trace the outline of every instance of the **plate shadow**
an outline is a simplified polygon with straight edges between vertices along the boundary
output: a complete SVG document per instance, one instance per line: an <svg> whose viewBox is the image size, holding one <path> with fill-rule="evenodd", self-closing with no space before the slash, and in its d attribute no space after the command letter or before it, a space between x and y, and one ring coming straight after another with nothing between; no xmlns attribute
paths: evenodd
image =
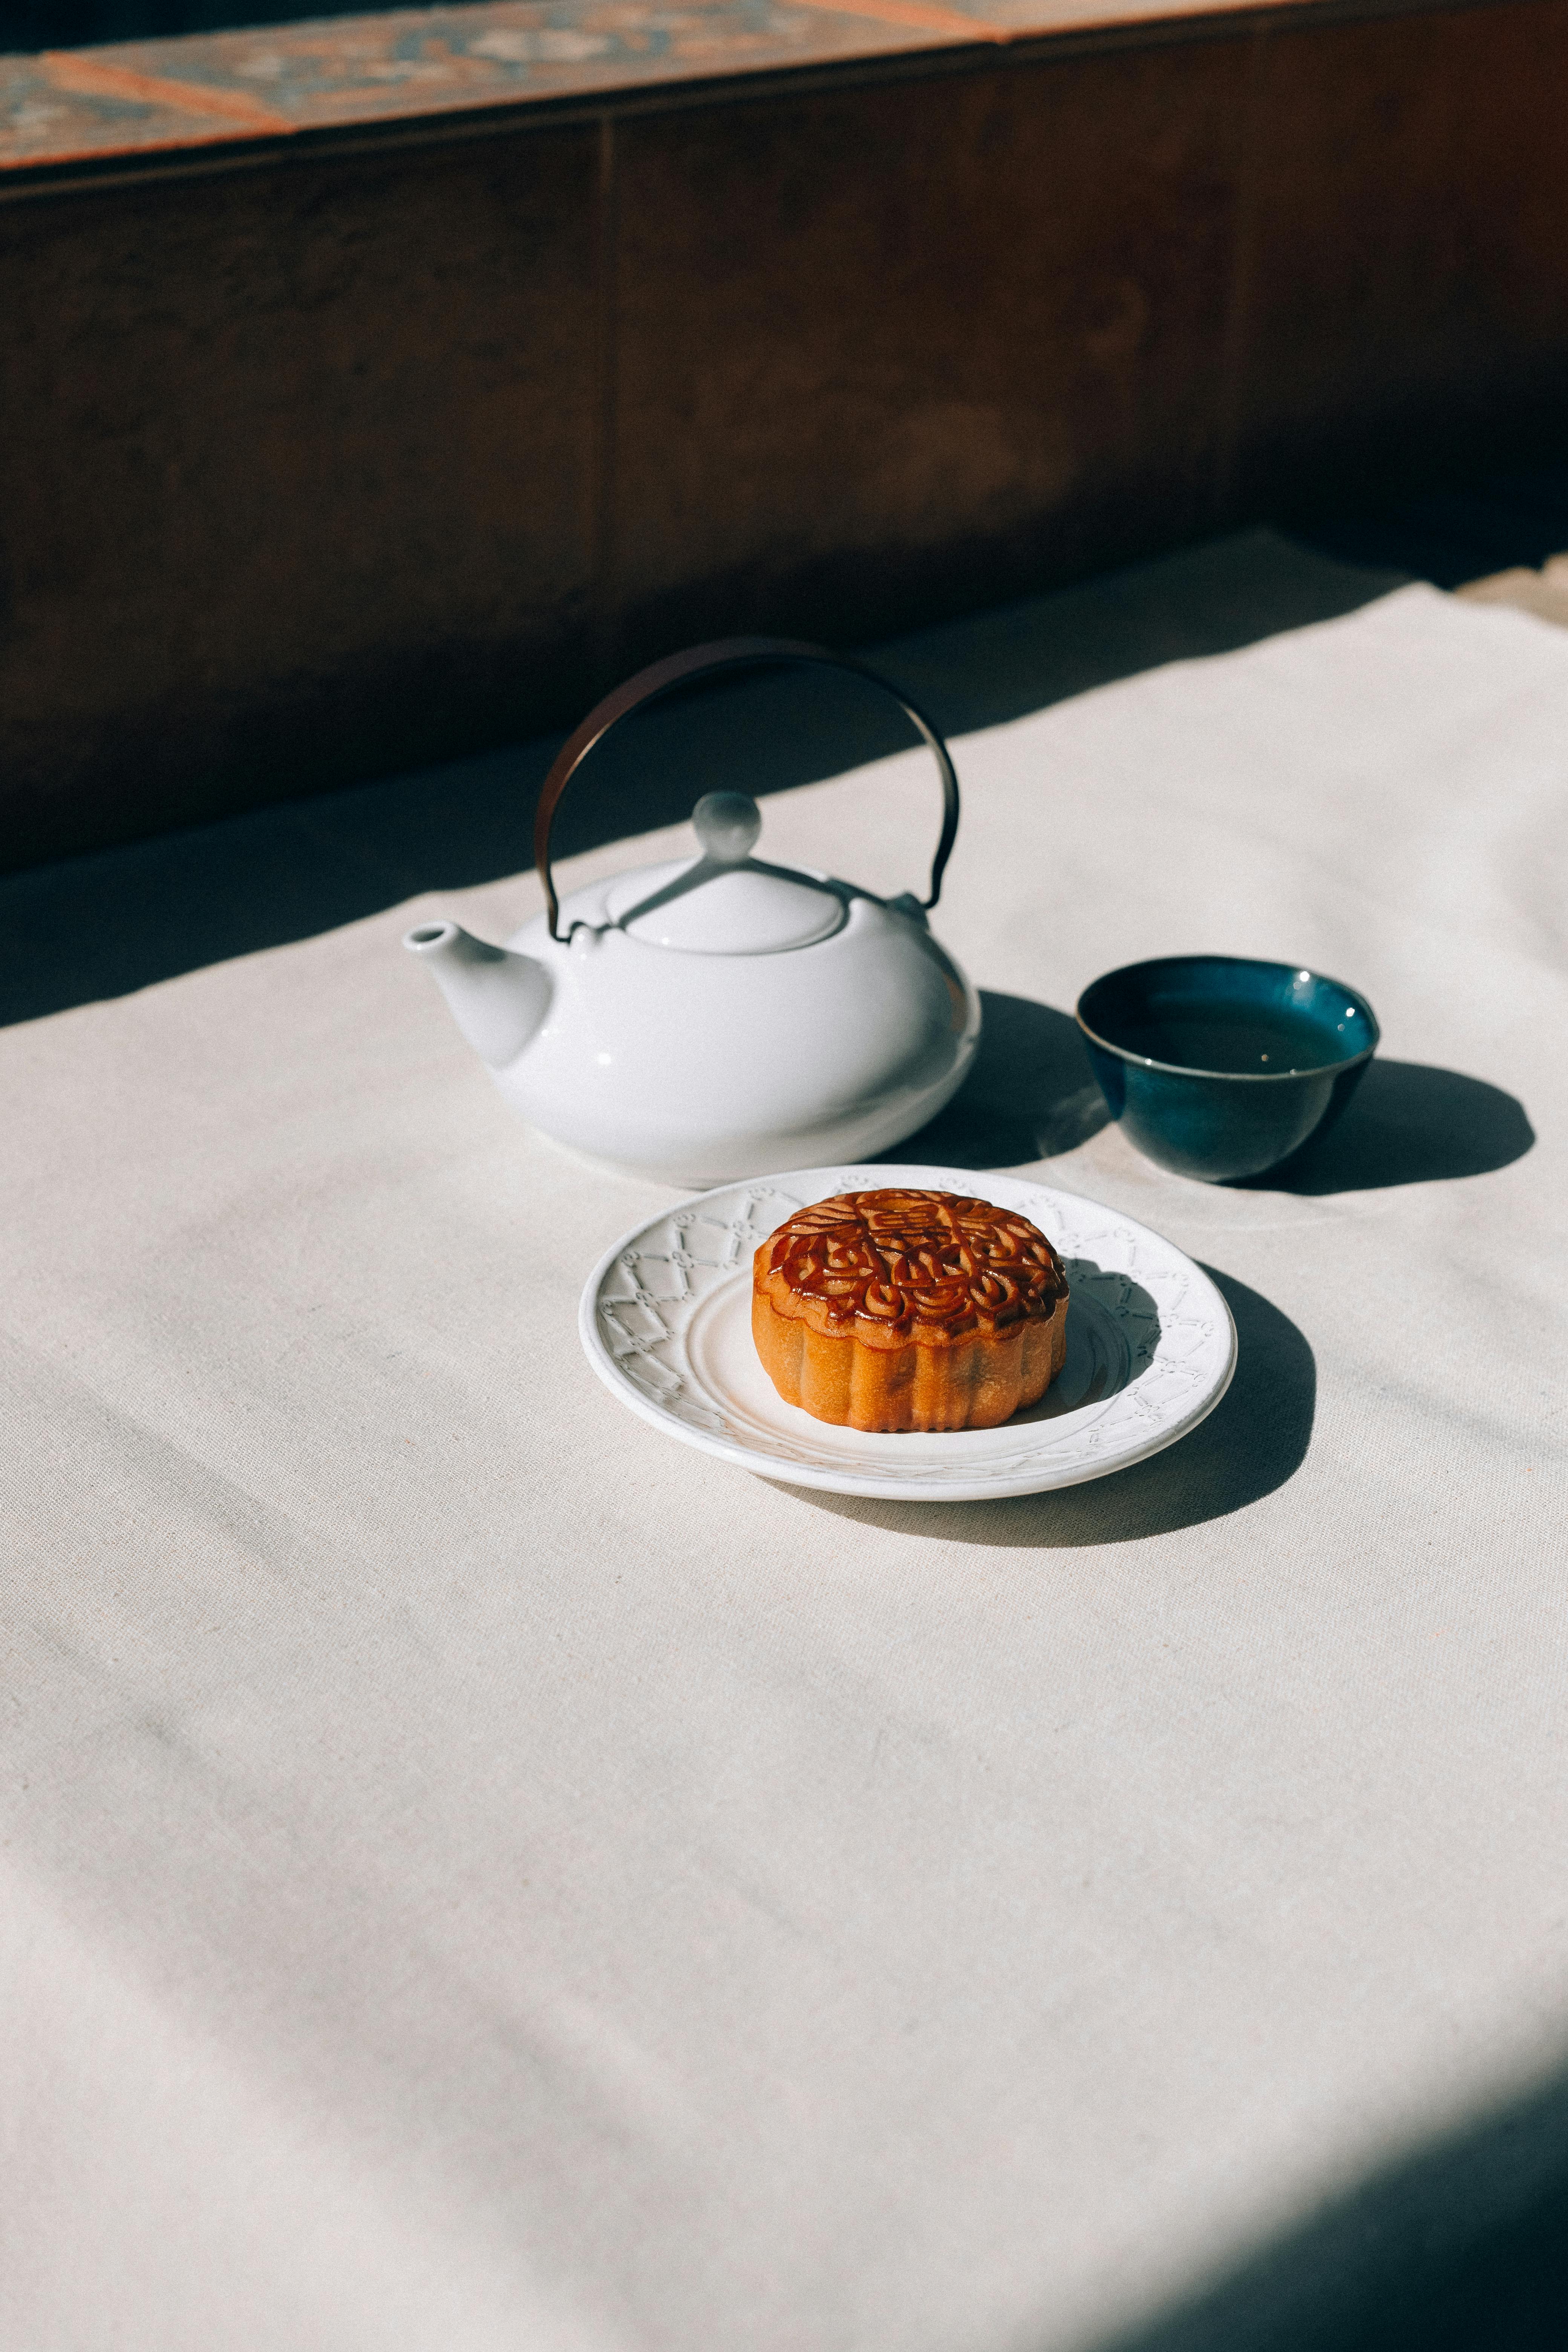
<svg viewBox="0 0 1568 2352"><path fill-rule="evenodd" d="M1237 1362L1231 1387L1218 1407L1191 1434L1155 1456L1105 1477L1053 1492L974 1503L881 1502L787 1486L795 1498L837 1517L905 1536L991 1546L1054 1549L1134 1541L1213 1521L1246 1507L1286 1484L1308 1451L1315 1410L1316 1360L1300 1328L1260 1294L1212 1266L1206 1267L1235 1317L1238 1338Z"/></svg>
<svg viewBox="0 0 1568 2352"><path fill-rule="evenodd" d="M1281 1168L1239 1183L1236 1189L1262 1189L1315 1196L1491 1173L1525 1155L1537 1139L1520 1100L1491 1084L1448 1069L1376 1057L1370 1065L1344 1115L1320 1139L1314 1139Z"/></svg>

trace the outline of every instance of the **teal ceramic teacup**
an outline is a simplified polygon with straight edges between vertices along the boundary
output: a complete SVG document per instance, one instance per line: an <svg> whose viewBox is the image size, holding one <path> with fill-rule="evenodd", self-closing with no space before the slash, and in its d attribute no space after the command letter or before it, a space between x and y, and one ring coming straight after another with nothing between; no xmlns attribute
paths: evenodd
<svg viewBox="0 0 1568 2352"><path fill-rule="evenodd" d="M1298 966L1220 956L1167 957L1115 970L1092 982L1078 1002L1077 1019L1111 1116L1141 1151L1166 1170L1214 1181L1256 1176L1276 1168L1331 1123L1343 1109L1379 1044L1378 1024L1365 998L1344 983Z"/></svg>

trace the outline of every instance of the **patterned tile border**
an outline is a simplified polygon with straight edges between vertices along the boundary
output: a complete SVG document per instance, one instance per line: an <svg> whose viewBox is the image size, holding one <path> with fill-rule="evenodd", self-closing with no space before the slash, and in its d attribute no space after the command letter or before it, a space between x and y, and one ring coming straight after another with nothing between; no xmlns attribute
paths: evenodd
<svg viewBox="0 0 1568 2352"><path fill-rule="evenodd" d="M251 142L340 127L598 98L652 87L984 43L1001 43L1233 11L1247 0L480 0L480 4L416 9L79 49L0 57L0 173L158 155L167 151Z"/></svg>

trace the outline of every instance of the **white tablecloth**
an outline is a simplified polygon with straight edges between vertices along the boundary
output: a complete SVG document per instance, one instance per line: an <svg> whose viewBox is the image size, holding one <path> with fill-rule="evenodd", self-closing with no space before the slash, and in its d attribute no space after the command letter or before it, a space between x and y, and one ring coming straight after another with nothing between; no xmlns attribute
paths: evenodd
<svg viewBox="0 0 1568 2352"><path fill-rule="evenodd" d="M1410 2152L1557 2077L1568 2056L1563 1363L1568 1360L1568 633L1411 586L1349 617L1127 680L962 741L965 820L936 927L996 1004L985 1078L928 1156L1027 1160L1158 1227L1224 1277L1244 1347L1233 1395L1187 1444L1113 1480L1038 1498L947 1508L839 1502L752 1479L669 1442L616 1406L578 1352L576 1296L598 1253L668 1194L581 1169L511 1120L398 935L436 905L498 935L539 904L531 876L410 906L3 1034L5 1711L0 1730L0 2342L18 2352L1055 2352L1138 2328ZM1302 959L1364 987L1384 1024L1384 1067L1303 1186L1214 1190L1157 1172L1097 1118L1059 1013L1101 969L1188 947ZM899 762L769 801L763 849L895 889L915 877L935 796ZM670 833L575 860L567 881L680 845Z"/></svg>

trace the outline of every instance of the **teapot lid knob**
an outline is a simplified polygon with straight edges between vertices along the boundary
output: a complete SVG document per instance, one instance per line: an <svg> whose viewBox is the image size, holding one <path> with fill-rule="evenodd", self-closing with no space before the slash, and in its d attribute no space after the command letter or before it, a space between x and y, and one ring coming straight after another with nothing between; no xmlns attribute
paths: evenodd
<svg viewBox="0 0 1568 2352"><path fill-rule="evenodd" d="M761 833L762 816L754 800L744 793L721 790L702 796L693 810L691 821L706 859L720 866L739 866L746 860Z"/></svg>

